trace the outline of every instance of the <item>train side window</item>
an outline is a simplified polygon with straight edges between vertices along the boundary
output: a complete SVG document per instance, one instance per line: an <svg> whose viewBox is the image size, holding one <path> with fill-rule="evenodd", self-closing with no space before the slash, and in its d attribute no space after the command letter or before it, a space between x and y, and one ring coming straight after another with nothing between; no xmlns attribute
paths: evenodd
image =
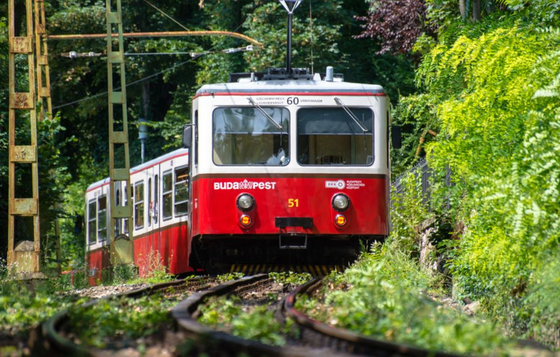
<svg viewBox="0 0 560 357"><path fill-rule="evenodd" d="M114 226L115 233L115 237L119 236L121 231L121 229L122 219L118 218L120 219L115 219L115 228ZM118 206L120 205L121 199L121 191L119 187L115 185L115 192L116 190L115 197L115 205ZM120 186L120 183L117 184Z"/></svg>
<svg viewBox="0 0 560 357"><path fill-rule="evenodd" d="M152 180L150 177L148 180L148 184L147 188L148 192L148 199L147 199L149 207L148 212L148 217L147 224L148 222L148 227L150 227L152 223L152 219L151 218L153 215L153 207L154 203L152 197Z"/></svg>
<svg viewBox="0 0 560 357"><path fill-rule="evenodd" d="M194 116L194 165L197 166L198 164L198 110L196 110Z"/></svg>
<svg viewBox="0 0 560 357"><path fill-rule="evenodd" d="M189 198L188 183L189 183L188 176L188 167L181 167L175 169L175 184L174 189L175 198L174 196L175 206L175 215L178 216L184 215L188 213L188 202Z"/></svg>
<svg viewBox="0 0 560 357"><path fill-rule="evenodd" d="M173 191L173 179L172 172L170 171L163 174L162 202L163 204L163 219L166 220L172 218L173 212L173 201L172 203L173 195L172 197Z"/></svg>
<svg viewBox="0 0 560 357"><path fill-rule="evenodd" d="M134 221L136 230L140 229L144 227L144 182L140 182L135 185L134 192L135 193L134 200Z"/></svg>
<svg viewBox="0 0 560 357"><path fill-rule="evenodd" d="M127 206L128 204L128 190L127 184L124 184L123 193L123 198L124 206ZM127 218L122 221L124 221L124 225L123 230L124 234L128 234L129 232L129 219Z"/></svg>
<svg viewBox="0 0 560 357"><path fill-rule="evenodd" d="M154 190L154 223L158 222L159 217L158 212L159 214L159 175L155 175L154 184L155 185Z"/></svg>
<svg viewBox="0 0 560 357"><path fill-rule="evenodd" d="M88 243L93 245L96 241L97 225L97 203L96 199L94 199L88 202Z"/></svg>
<svg viewBox="0 0 560 357"><path fill-rule="evenodd" d="M107 196L102 196L98 198L98 206L97 217L98 221L97 230L97 237L98 241L102 241L106 240L107 236Z"/></svg>

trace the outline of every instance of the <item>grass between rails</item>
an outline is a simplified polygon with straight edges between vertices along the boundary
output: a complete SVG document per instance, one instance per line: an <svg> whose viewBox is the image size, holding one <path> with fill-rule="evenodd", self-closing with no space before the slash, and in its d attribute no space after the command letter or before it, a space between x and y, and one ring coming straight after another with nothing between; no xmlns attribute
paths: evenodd
<svg viewBox="0 0 560 357"><path fill-rule="evenodd" d="M169 314L172 307L187 296L185 294L174 295L171 299L163 297L163 293L152 296L148 296L135 299L128 299L123 297L116 299L105 299L90 307L76 306L71 307L69 311L70 319L70 329L76 333L76 339L78 343L99 348L104 348L110 345L118 345L122 347L133 345L135 339L151 335L159 331L163 324L171 321Z"/></svg>
<svg viewBox="0 0 560 357"><path fill-rule="evenodd" d="M375 245L371 253L363 254L360 260L342 274L332 275L328 277L321 297L303 298L297 301L296 307L317 319L341 328L351 330L374 338L411 345L434 351L441 351L464 354L491 355L507 354L509 343L498 328L491 323L477 318L469 317L454 309L437 303L432 297L442 295L442 278L424 271L415 260L401 250L394 240L390 239L383 245Z"/></svg>
<svg viewBox="0 0 560 357"><path fill-rule="evenodd" d="M273 292L267 294L261 305L255 306L244 306L241 298L237 296L227 296L216 298L212 298L205 306L201 308L201 316L199 321L216 329L224 330L235 336L256 341L275 346L284 346L286 343L286 337L292 334L290 320L284 326L276 320L272 306L278 303L280 299L279 294ZM280 284L283 291L286 286L293 286L302 284L311 279L310 274L305 273L301 274L290 272L284 272L280 273L270 273L269 276L276 284Z"/></svg>
<svg viewBox="0 0 560 357"><path fill-rule="evenodd" d="M282 346L286 344L284 336L290 329L283 326L275 319L273 311L269 310L268 306L258 306L249 311L244 310L239 304L240 298L233 296L229 297L212 298L201 310L202 315L199 321L214 328L226 331L235 336L247 339L254 340L267 344L277 346Z"/></svg>

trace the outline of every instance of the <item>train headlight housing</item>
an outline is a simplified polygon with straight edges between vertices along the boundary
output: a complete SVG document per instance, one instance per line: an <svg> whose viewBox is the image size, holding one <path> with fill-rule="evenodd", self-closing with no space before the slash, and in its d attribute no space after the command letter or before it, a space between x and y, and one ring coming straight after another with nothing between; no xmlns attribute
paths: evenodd
<svg viewBox="0 0 560 357"><path fill-rule="evenodd" d="M342 194L338 194L333 197L332 201L332 205L335 210L340 211L344 211L349 208L350 200L347 195Z"/></svg>
<svg viewBox="0 0 560 357"><path fill-rule="evenodd" d="M236 203L238 208L242 211L247 211L251 210L254 206L255 205L255 201L253 197L249 194L240 194L242 195L238 196L237 201Z"/></svg>

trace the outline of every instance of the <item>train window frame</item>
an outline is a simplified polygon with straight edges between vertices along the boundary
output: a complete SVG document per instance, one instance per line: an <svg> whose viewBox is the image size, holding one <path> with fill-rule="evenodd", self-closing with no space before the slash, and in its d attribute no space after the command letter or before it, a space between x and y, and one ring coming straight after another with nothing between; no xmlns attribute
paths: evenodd
<svg viewBox="0 0 560 357"><path fill-rule="evenodd" d="M188 205L189 201L189 165L184 165L174 168L173 173L174 171L173 180L173 213L175 217L178 217L186 215L189 213L189 209ZM177 201L177 192L178 194L177 185L185 184L186 189L187 193L187 198L181 201ZM177 181L178 176L177 175L178 170L186 170L186 175L184 180ZM183 212L179 213L177 209L179 205L185 205L187 209Z"/></svg>
<svg viewBox="0 0 560 357"><path fill-rule="evenodd" d="M300 161L300 142L299 144L300 132L299 126L300 122L300 112L303 110L334 109L342 111L345 109L336 106L304 107L298 108L295 114L295 125L296 139L295 137L296 150L295 154L297 165L304 167L369 167L373 166L376 160L375 151L375 146L376 142L375 137L376 129L375 131L376 117L374 109L368 106L362 106L353 106L349 107L350 110L355 109L365 109L371 111L371 133L367 133L371 136L371 162L363 164L326 163L312 163L307 164ZM357 133L357 136L362 136L366 133ZM369 154L365 157L368 158Z"/></svg>
<svg viewBox="0 0 560 357"><path fill-rule="evenodd" d="M162 188L161 192L162 212L162 218L164 222L173 218L174 205L173 204L173 194L174 190L173 177L173 170L171 169L163 172L162 177ZM171 197L171 201L170 214L166 216L166 199L167 194ZM170 187L166 192L165 187L165 180L167 176L171 176L171 185Z"/></svg>
<svg viewBox="0 0 560 357"><path fill-rule="evenodd" d="M220 106L214 109L212 113L212 161L215 166L223 166L227 167L236 166L246 166L269 167L284 167L290 164L291 158L291 136L292 114L288 108L284 106L267 106L259 107L243 105L237 105L235 106ZM217 147L215 143L216 127L216 113L220 110L226 109L253 109L257 112L267 109L282 109L288 116L282 116L283 122L281 123L287 123L286 128L282 127L280 132L264 132L265 135L279 135L281 141L283 140L282 136L286 134L286 144L284 147L282 141L277 144L284 149L285 155L279 159L279 164L257 163L216 163L216 152L215 148ZM275 152L272 152L272 155L269 160L273 158ZM273 146L277 145L273 140ZM255 136L253 131L251 136ZM260 135L264 135L261 131Z"/></svg>
<svg viewBox="0 0 560 357"><path fill-rule="evenodd" d="M145 214L144 193L144 189L145 185L143 180L134 183L134 191L133 189L134 197L134 229L137 230L144 228L145 220ZM142 211L140 216L138 213L140 209ZM139 218L143 219L139 222ZM137 197L138 194L141 197Z"/></svg>
<svg viewBox="0 0 560 357"><path fill-rule="evenodd" d="M88 238L88 245L92 245L96 243L97 243L97 198L94 198L88 201L88 224L87 228ZM94 222L95 227L93 231L95 235L92 235L91 224L91 222ZM91 205L93 204L95 205L93 211ZM94 241L91 237L95 237Z"/></svg>
<svg viewBox="0 0 560 357"><path fill-rule="evenodd" d="M107 194L104 194L97 197L97 223L96 238L97 242L103 242L107 240L107 212L108 214L107 205ZM101 221L100 217L104 216L104 225L102 228L100 223ZM104 209L101 209L101 200L105 202ZM101 232L104 232L104 236L103 238Z"/></svg>

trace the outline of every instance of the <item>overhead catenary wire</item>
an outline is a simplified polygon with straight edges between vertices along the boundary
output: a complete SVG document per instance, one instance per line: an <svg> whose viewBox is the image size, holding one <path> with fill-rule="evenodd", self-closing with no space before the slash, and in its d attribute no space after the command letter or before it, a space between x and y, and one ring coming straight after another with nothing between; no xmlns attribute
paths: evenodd
<svg viewBox="0 0 560 357"><path fill-rule="evenodd" d="M220 51L212 50L201 52L201 55L197 57L193 57L191 54L191 59L187 60L173 66L151 75L132 82L131 83L127 83L126 87L145 81L177 68L182 66L202 56L207 54L218 53L222 52L226 54L235 53L240 51L233 52L229 49ZM53 110L77 104L81 102L93 99L108 94L108 90L104 92L100 93L84 98L57 106L53 107ZM256 42L258 48L262 48L262 44L259 42L251 39L252 43ZM240 29L242 25L241 24L232 32L235 33ZM253 50L254 48L250 45L245 48ZM116 91L120 90L120 88L117 88Z"/></svg>
<svg viewBox="0 0 560 357"><path fill-rule="evenodd" d="M190 30L178 21L166 13L162 10L157 7L148 1L146 0L143 1L145 2L152 7L161 13L166 17L168 18L185 30L188 31Z"/></svg>
<svg viewBox="0 0 560 357"><path fill-rule="evenodd" d="M204 55L221 53L228 54L240 52L247 51L251 51L253 50L252 46L245 46L247 47L231 48L223 50L207 51L196 53L188 53L191 55L191 59L181 62L161 71L148 76L126 84L126 88L127 87L146 81L173 70L186 64ZM93 95L71 102L63 104L53 107L53 110L73 105L105 95L109 92L107 91ZM116 88L115 91L118 91L122 88ZM83 56L86 57L93 57L91 56Z"/></svg>

